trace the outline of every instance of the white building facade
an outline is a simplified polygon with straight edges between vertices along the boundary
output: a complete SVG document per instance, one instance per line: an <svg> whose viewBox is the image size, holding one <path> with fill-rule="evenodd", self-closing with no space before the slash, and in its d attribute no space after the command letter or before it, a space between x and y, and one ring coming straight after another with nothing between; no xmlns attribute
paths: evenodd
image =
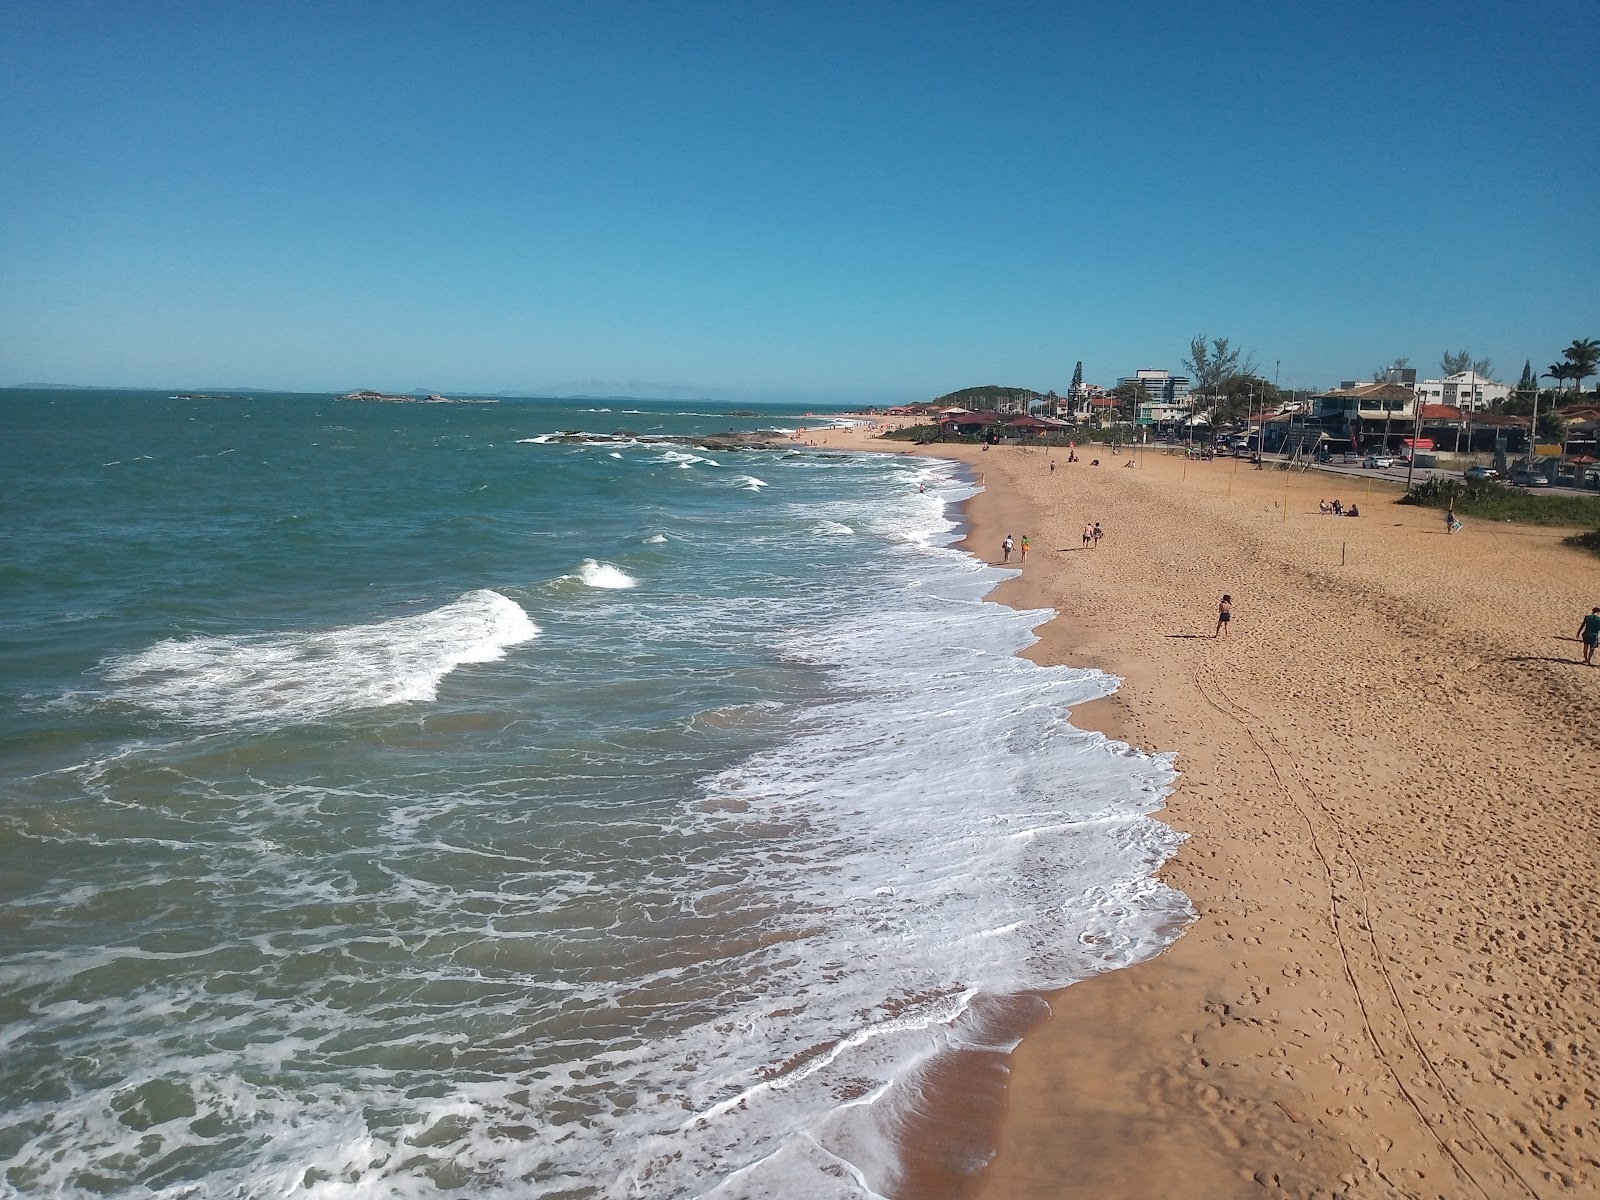
<svg viewBox="0 0 1600 1200"><path fill-rule="evenodd" d="M1510 386L1492 381L1471 371L1449 375L1441 380L1426 380L1415 382L1414 390L1424 403L1453 405L1465 412L1479 412L1508 397L1514 389Z"/></svg>

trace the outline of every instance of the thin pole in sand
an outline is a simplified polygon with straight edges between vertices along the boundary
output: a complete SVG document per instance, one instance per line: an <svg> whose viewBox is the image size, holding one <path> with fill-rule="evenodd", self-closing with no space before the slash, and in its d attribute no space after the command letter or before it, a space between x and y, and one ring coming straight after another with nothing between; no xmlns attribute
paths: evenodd
<svg viewBox="0 0 1600 1200"><path fill-rule="evenodd" d="M1346 565L1346 543L1341 541L1341 566Z"/></svg>
<svg viewBox="0 0 1600 1200"><path fill-rule="evenodd" d="M1287 519L1289 504L1289 494L1287 490L1286 491L1283 504L1283 523L1287 524Z"/></svg>

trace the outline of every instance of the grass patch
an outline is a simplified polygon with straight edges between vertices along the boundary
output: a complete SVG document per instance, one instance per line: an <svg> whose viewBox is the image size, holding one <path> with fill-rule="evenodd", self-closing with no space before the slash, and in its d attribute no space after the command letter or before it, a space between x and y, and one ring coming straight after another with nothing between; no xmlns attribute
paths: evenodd
<svg viewBox="0 0 1600 1200"><path fill-rule="evenodd" d="M1576 534L1563 539L1564 544L1573 546L1600 555L1600 528L1586 533Z"/></svg>
<svg viewBox="0 0 1600 1200"><path fill-rule="evenodd" d="M1539 525L1600 527L1600 497L1549 494L1483 480L1467 480L1434 476L1411 489L1396 502L1442 509L1453 506L1457 514L1481 519Z"/></svg>

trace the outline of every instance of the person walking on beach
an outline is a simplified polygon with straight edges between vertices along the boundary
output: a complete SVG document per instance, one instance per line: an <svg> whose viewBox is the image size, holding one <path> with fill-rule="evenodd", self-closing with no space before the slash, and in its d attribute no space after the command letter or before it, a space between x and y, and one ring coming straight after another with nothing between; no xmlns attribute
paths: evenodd
<svg viewBox="0 0 1600 1200"><path fill-rule="evenodd" d="M1103 534L1100 522L1096 521L1093 526L1093 546L1097 549Z"/></svg>
<svg viewBox="0 0 1600 1200"><path fill-rule="evenodd" d="M1461 523L1456 517L1453 511L1453 503L1447 510L1445 516L1446 530L1447 534L1453 534L1461 528Z"/></svg>
<svg viewBox="0 0 1600 1200"><path fill-rule="evenodd" d="M1020 558L1022 563L1026 563L1031 545L1028 535L1022 535L1020 542Z"/></svg>
<svg viewBox="0 0 1600 1200"><path fill-rule="evenodd" d="M1003 563L1009 563L1009 558L1014 548L1014 542L1012 537L1009 533L1004 539L1002 543Z"/></svg>
<svg viewBox="0 0 1600 1200"><path fill-rule="evenodd" d="M1094 535L1094 525L1086 523L1082 532L1082 548L1087 548L1091 545Z"/></svg>
<svg viewBox="0 0 1600 1200"><path fill-rule="evenodd" d="M1594 665L1593 658L1597 644L1600 644L1600 607L1596 607L1582 619L1578 635L1583 644L1582 662L1586 665Z"/></svg>
<svg viewBox="0 0 1600 1200"><path fill-rule="evenodd" d="M1214 637L1226 636L1231 619L1231 595L1224 594L1219 604L1218 619Z"/></svg>

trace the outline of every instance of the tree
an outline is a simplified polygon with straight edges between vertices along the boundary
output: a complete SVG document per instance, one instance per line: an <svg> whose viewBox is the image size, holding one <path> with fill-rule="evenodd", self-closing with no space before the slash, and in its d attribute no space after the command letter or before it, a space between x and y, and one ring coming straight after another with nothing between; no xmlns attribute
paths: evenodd
<svg viewBox="0 0 1600 1200"><path fill-rule="evenodd" d="M1381 368L1372 373L1372 382L1381 383L1386 381L1390 372L1403 370L1409 368L1409 357L1397 357L1390 366Z"/></svg>
<svg viewBox="0 0 1600 1200"><path fill-rule="evenodd" d="M1446 352L1442 355L1440 364L1441 370L1446 377L1469 371L1486 378L1492 374L1492 365L1488 358L1474 359L1469 351L1463 350L1456 352Z"/></svg>
<svg viewBox="0 0 1600 1200"><path fill-rule="evenodd" d="M1562 445L1566 442L1568 426L1566 419L1558 412L1552 409L1540 414L1537 420L1537 434L1553 444Z"/></svg>
<svg viewBox="0 0 1600 1200"><path fill-rule="evenodd" d="M1110 393L1119 403L1119 410L1125 420L1137 421L1139 404L1144 397L1144 390L1135 380L1125 379L1115 386Z"/></svg>
<svg viewBox="0 0 1600 1200"><path fill-rule="evenodd" d="M1525 360L1521 377L1517 386L1517 392L1531 391L1536 389L1537 381L1531 369L1531 360Z"/></svg>
<svg viewBox="0 0 1600 1200"><path fill-rule="evenodd" d="M1083 380L1083 365L1081 360L1076 362L1068 395L1071 397L1076 398L1082 390Z"/></svg>
<svg viewBox="0 0 1600 1200"><path fill-rule="evenodd" d="M1204 396L1215 396L1222 385L1229 379L1237 375L1252 375L1255 369L1253 353L1244 357L1242 350L1231 347L1229 338L1212 339L1209 344L1203 332L1192 339L1189 357L1183 360L1182 364L1194 382L1194 390Z"/></svg>
<svg viewBox="0 0 1600 1200"><path fill-rule="evenodd" d="M1582 379L1595 374L1600 364L1600 340L1591 339L1575 339L1564 352L1566 371L1566 377L1574 380L1574 392L1582 392Z"/></svg>
<svg viewBox="0 0 1600 1200"><path fill-rule="evenodd" d="M1222 386L1212 413L1213 429L1248 418L1253 411L1277 407L1282 399L1279 390L1269 381L1251 374L1237 374L1228 379Z"/></svg>

